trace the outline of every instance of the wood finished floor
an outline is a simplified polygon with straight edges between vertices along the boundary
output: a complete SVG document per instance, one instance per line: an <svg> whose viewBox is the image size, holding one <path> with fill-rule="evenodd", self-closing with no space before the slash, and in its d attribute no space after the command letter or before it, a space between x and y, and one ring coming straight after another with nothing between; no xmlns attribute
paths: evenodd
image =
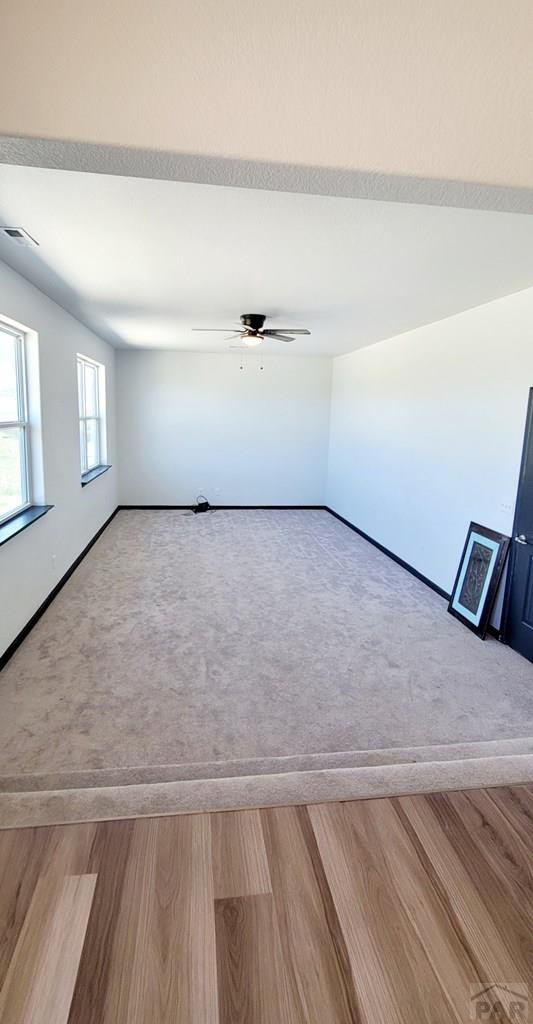
<svg viewBox="0 0 533 1024"><path fill-rule="evenodd" d="M517 787L425 796L4 831L0 833L0 1017L2 1024L302 1024L403 1024L529 1019L494 1007L493 1017L472 1014L471 985L529 986L533 1002L533 787ZM490 989L483 1000L507 999L501 989Z"/></svg>

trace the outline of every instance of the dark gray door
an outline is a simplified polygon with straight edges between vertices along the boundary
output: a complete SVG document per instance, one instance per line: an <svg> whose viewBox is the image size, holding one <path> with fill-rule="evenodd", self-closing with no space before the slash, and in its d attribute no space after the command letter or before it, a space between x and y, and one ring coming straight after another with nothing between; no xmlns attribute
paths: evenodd
<svg viewBox="0 0 533 1024"><path fill-rule="evenodd" d="M506 599L506 617L504 635L505 641L528 659L533 661L533 389L531 389L529 401L521 469L510 558Z"/></svg>

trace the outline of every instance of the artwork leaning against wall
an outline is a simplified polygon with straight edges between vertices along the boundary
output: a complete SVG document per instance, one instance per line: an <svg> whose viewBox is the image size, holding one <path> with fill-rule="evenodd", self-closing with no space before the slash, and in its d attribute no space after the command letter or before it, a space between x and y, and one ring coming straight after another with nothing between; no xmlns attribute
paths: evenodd
<svg viewBox="0 0 533 1024"><path fill-rule="evenodd" d="M483 639L486 634L493 605L509 548L510 538L472 522L469 527L448 609L452 614Z"/></svg>

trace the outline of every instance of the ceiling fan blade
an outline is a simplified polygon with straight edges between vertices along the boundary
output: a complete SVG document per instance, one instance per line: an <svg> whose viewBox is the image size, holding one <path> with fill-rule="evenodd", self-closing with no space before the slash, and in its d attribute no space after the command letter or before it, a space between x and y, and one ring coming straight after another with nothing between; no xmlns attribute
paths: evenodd
<svg viewBox="0 0 533 1024"><path fill-rule="evenodd" d="M224 332L231 331L231 328L222 328L218 329L214 328L192 328L191 330L195 332Z"/></svg>
<svg viewBox="0 0 533 1024"><path fill-rule="evenodd" d="M268 340L277 340L289 343L293 341L293 338L283 334L280 334L272 331L270 332L262 332L263 336Z"/></svg>
<svg viewBox="0 0 533 1024"><path fill-rule="evenodd" d="M237 337L241 337L246 333L244 332L239 331L228 335L227 336L224 340L230 340Z"/></svg>
<svg viewBox="0 0 533 1024"><path fill-rule="evenodd" d="M292 329L288 328L286 329L266 329L261 332L267 336L275 336L280 334L291 335L310 335L310 331L306 329Z"/></svg>

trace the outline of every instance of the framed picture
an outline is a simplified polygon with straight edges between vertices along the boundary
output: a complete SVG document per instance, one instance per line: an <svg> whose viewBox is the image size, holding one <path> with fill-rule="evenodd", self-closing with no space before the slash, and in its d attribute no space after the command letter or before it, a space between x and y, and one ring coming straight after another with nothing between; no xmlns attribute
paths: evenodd
<svg viewBox="0 0 533 1024"><path fill-rule="evenodd" d="M471 521L467 535L449 604L448 611L481 638L485 638L493 606L509 547L510 538Z"/></svg>

